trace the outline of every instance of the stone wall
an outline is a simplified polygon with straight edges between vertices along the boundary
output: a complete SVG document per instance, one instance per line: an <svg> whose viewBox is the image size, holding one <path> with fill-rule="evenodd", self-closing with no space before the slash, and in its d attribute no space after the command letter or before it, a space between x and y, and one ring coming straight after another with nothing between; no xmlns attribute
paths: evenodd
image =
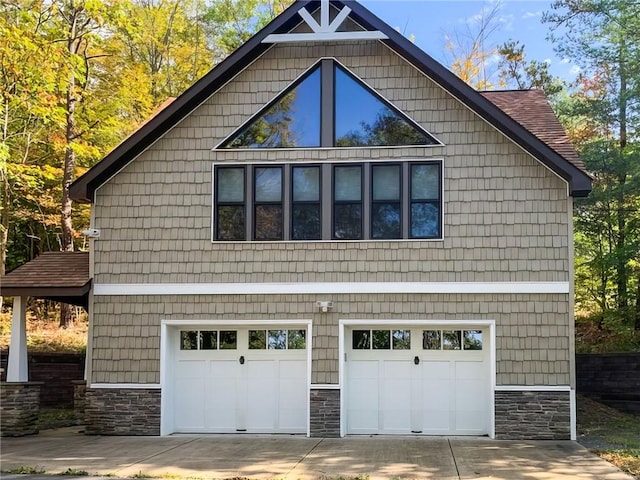
<svg viewBox="0 0 640 480"><path fill-rule="evenodd" d="M340 437L340 390L336 389L311 389L310 394L310 433L311 437Z"/></svg>
<svg viewBox="0 0 640 480"><path fill-rule="evenodd" d="M569 440L571 435L570 416L570 392L510 391L496 391L495 396L495 427L496 439L531 440Z"/></svg>
<svg viewBox="0 0 640 480"><path fill-rule="evenodd" d="M84 379L85 361L85 354L53 353L32 353L28 355L29 375L29 381L42 382L40 393L40 405L44 407L71 408L74 404L74 391L73 382ZM2 351L0 355L0 367L2 371L0 375L0 380L6 381L7 351Z"/></svg>
<svg viewBox="0 0 640 480"><path fill-rule="evenodd" d="M121 388L95 389L87 388L86 393L85 416L86 427L84 432L89 435L160 435L160 416L161 394L160 389L133 389Z"/></svg>
<svg viewBox="0 0 640 480"><path fill-rule="evenodd" d="M615 353L613 354L582 354L576 355L576 367L577 393L586 395L621 410L640 413L640 353Z"/></svg>
<svg viewBox="0 0 640 480"><path fill-rule="evenodd" d="M38 433L38 426L39 402L41 382L13 382L9 383L3 382L0 385L0 436L23 436Z"/></svg>

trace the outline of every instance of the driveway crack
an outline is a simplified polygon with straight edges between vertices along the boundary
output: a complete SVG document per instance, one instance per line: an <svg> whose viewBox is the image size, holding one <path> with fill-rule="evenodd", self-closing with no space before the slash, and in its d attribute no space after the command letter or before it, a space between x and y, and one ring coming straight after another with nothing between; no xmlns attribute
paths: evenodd
<svg viewBox="0 0 640 480"><path fill-rule="evenodd" d="M448 437L447 440L451 453L454 464L456 470L457 478L460 480L460 474L457 463L455 455L453 451L453 450L450 439Z"/></svg>
<svg viewBox="0 0 640 480"><path fill-rule="evenodd" d="M285 474L285 478L289 476L300 464L304 462L307 457L324 441L323 437L316 442L311 449L303 455L293 467Z"/></svg>
<svg viewBox="0 0 640 480"><path fill-rule="evenodd" d="M116 475L119 471L128 469L153 458L164 454L177 448L179 448L189 444L199 439L196 437L185 442L175 445L154 453L138 460L126 466L115 471Z"/></svg>

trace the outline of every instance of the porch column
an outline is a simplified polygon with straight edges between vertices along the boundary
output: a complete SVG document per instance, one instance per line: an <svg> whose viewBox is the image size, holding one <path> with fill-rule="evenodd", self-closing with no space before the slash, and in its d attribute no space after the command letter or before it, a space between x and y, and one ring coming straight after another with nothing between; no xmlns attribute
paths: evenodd
<svg viewBox="0 0 640 480"><path fill-rule="evenodd" d="M27 297L15 296L13 300L13 310L11 336L6 379L7 382L28 382L27 340L26 339L26 303Z"/></svg>

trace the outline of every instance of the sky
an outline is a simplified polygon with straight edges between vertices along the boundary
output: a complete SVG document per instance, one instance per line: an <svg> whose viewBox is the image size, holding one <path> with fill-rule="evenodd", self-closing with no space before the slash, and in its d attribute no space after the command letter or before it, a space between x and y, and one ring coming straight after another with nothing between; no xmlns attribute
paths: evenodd
<svg viewBox="0 0 640 480"><path fill-rule="evenodd" d="M475 32L483 9L488 12L497 4L499 9L497 15L497 28L489 39L489 44L499 45L509 40L519 40L525 47L525 54L528 59L549 62L551 73L569 81L574 80L580 70L573 62L556 54L550 41L546 39L551 27L541 22L542 12L550 10L551 0L359 0L362 4L387 23L398 30L406 36L413 36L416 44L434 58L448 67L451 65L451 54L444 48L447 43L446 36L457 32L464 33L468 27Z"/></svg>

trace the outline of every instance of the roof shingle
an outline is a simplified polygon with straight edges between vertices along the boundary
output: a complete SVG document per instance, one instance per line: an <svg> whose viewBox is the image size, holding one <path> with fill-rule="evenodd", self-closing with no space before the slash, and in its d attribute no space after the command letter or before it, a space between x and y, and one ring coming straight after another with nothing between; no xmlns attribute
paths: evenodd
<svg viewBox="0 0 640 480"><path fill-rule="evenodd" d="M6 289L23 288L79 288L89 284L89 252L47 252L40 255L27 263L16 268L0 279L0 287L4 292Z"/></svg>
<svg viewBox="0 0 640 480"><path fill-rule="evenodd" d="M583 162L579 157L574 147L551 107L544 92L538 89L529 90L485 91L480 93L504 112L579 169L586 173L586 168Z"/></svg>

